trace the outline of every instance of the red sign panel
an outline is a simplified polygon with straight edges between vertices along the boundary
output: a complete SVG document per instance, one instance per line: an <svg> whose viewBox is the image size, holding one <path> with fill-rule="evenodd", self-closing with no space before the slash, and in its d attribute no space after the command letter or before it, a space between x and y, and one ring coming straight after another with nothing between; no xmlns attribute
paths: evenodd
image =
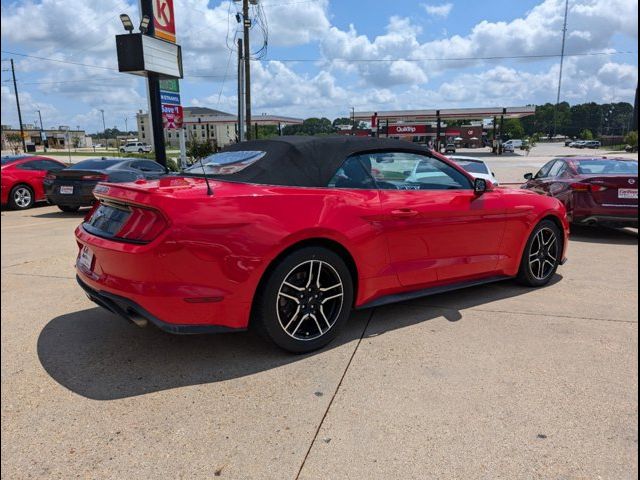
<svg viewBox="0 0 640 480"><path fill-rule="evenodd" d="M172 105L162 104L162 111L163 127L170 130L173 129L181 129L183 124L183 110L182 106L176 105Z"/></svg>
<svg viewBox="0 0 640 480"><path fill-rule="evenodd" d="M389 125L388 130L388 135L423 135L427 133L427 125Z"/></svg>
<svg viewBox="0 0 640 480"><path fill-rule="evenodd" d="M175 43L176 39L175 18L173 4L173 0L153 0L153 12L154 32L154 36Z"/></svg>

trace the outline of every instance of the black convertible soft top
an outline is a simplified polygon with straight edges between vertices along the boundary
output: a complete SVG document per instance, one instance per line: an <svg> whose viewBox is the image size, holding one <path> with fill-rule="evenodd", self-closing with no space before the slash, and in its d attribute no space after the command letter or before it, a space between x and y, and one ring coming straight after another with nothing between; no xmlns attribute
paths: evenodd
<svg viewBox="0 0 640 480"><path fill-rule="evenodd" d="M426 147L414 145L406 141L382 138L348 136L344 137L284 136L266 140L254 140L231 145L223 149L222 152L245 151L263 151L267 154L256 162L236 173L220 176L212 175L212 177L230 181L271 185L313 187L325 187L339 168L349 156L357 153L389 150L410 152L423 154L429 151Z"/></svg>

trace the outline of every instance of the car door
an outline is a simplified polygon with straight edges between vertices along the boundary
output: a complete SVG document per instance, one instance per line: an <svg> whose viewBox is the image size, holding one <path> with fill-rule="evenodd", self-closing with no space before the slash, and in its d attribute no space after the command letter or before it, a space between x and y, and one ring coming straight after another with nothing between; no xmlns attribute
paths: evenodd
<svg viewBox="0 0 640 480"><path fill-rule="evenodd" d="M525 184L525 188L529 189L542 194L546 194L547 188L546 184L548 179L548 174L556 161L555 159L546 163L532 178L528 179Z"/></svg>
<svg viewBox="0 0 640 480"><path fill-rule="evenodd" d="M380 192L383 230L388 242L390 260L402 286L421 288L437 282L469 279L487 275L496 271L501 254L501 246L505 223L505 208L501 193L497 190L476 196L471 179L455 167L441 159L425 154L392 151L359 156L366 165L371 164L372 171ZM427 170L415 165L423 162L438 172L414 180L408 180L414 171Z"/></svg>

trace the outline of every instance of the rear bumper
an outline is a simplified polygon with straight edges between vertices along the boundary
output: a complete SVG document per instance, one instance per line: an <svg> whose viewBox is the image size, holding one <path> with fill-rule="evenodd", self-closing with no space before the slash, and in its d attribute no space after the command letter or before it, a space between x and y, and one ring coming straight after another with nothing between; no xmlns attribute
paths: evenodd
<svg viewBox="0 0 640 480"><path fill-rule="evenodd" d="M84 246L89 247L94 257L91 272L76 262L76 272L79 280L91 290L100 293L91 299L128 319L138 315L157 325L164 330L179 333L231 331L247 329L255 286L250 282L243 282L236 276L229 278L229 272L224 258L218 258L209 246L203 251L189 242L183 244L172 236L161 237L151 244L141 245L116 242L89 234L81 225L76 230L76 239L80 249ZM123 308L114 310L106 306L105 298L114 301ZM132 308L128 318L126 307ZM206 250L210 257L202 257Z"/></svg>
<svg viewBox="0 0 640 480"><path fill-rule="evenodd" d="M634 216L606 215L598 214L573 219L573 223L580 225L593 225L597 224L604 225L621 225L633 227L638 227L638 218L637 214Z"/></svg>
<svg viewBox="0 0 640 480"><path fill-rule="evenodd" d="M55 205L75 207L91 206L96 200L93 194L93 189L98 182L87 183L80 185L76 183L68 182L69 183L59 182L51 184L45 184L45 195L48 202ZM74 194L60 194L59 191L61 185L69 185L74 187Z"/></svg>
<svg viewBox="0 0 640 480"><path fill-rule="evenodd" d="M169 333L180 334L225 333L243 331L247 329L213 325L186 325L169 323L162 320L155 316L133 301L124 297L107 292L95 290L81 280L77 274L76 280L91 301L131 322L136 322L141 318L153 324L160 329Z"/></svg>

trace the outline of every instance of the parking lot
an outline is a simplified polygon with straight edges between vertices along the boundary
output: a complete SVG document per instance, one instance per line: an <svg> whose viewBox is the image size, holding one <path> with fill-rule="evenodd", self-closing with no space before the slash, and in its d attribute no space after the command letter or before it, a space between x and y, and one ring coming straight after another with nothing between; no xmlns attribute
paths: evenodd
<svg viewBox="0 0 640 480"><path fill-rule="evenodd" d="M133 326L87 301L75 281L73 265L77 249L72 231L82 218L45 206L22 212L2 211L2 469L5 478L241 478L637 478L638 230L573 229L568 262L546 289L530 290L508 281L360 312L353 315L346 330L328 349L300 357L284 353L250 333L178 337ZM541 165L547 158L502 157L494 162L497 173L512 182Z"/></svg>

